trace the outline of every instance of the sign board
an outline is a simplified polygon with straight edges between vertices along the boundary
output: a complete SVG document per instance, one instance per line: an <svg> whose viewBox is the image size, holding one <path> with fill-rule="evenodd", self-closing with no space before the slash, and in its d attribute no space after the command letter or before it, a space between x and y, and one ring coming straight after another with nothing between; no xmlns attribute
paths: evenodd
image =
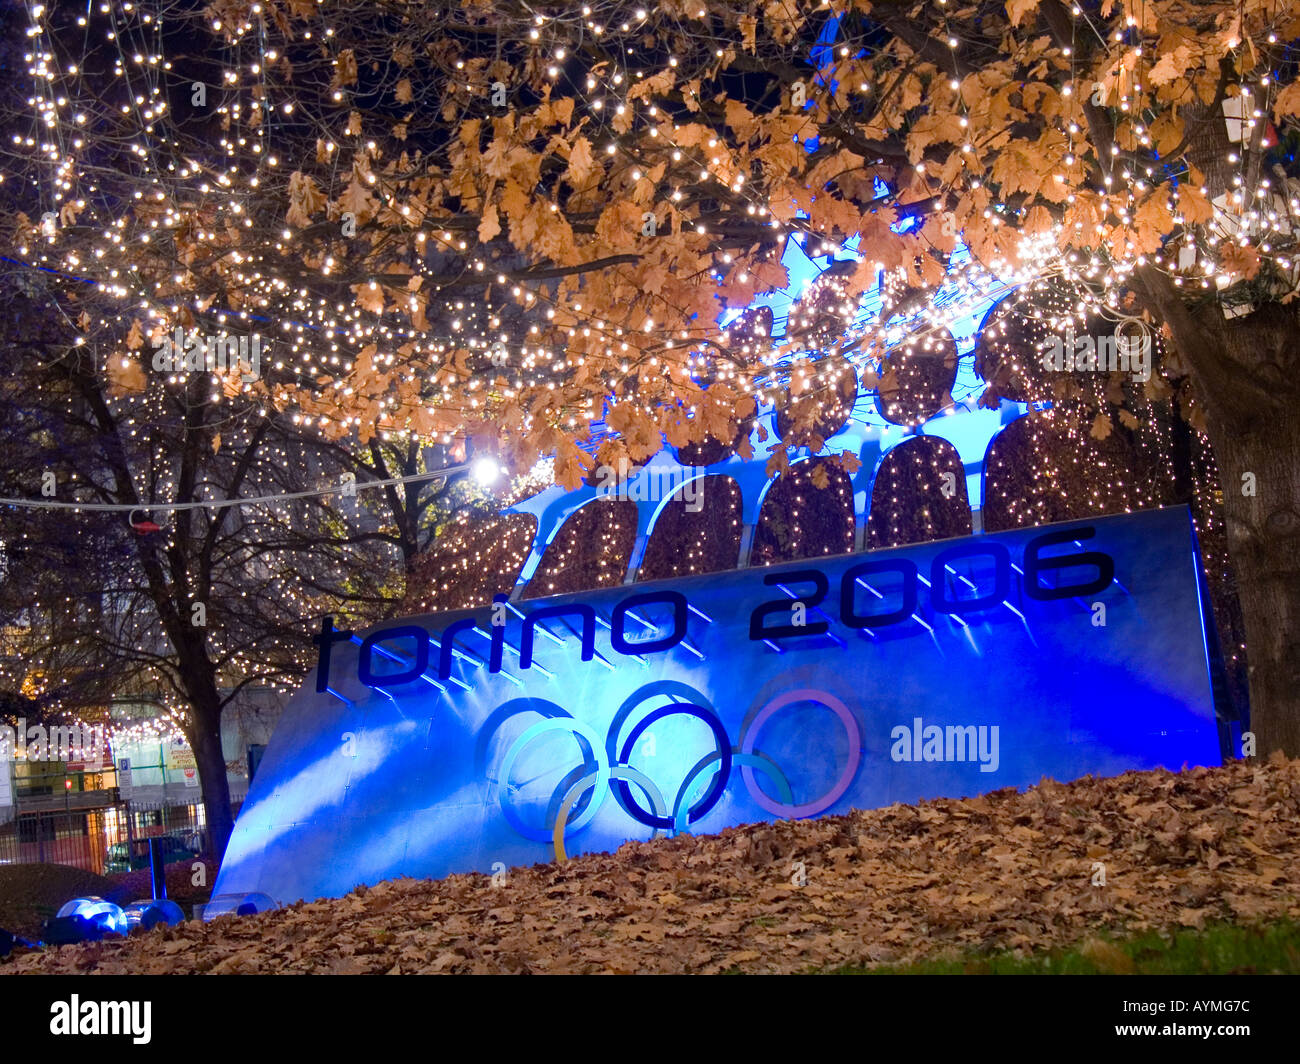
<svg viewBox="0 0 1300 1064"><path fill-rule="evenodd" d="M164 759L165 767L170 770L191 770L197 768L194 754L183 739L174 739L164 745Z"/></svg>
<svg viewBox="0 0 1300 1064"><path fill-rule="evenodd" d="M366 633L338 632L327 618L318 636L319 664L284 712L237 820L215 892L265 892L282 903L342 894L359 884L530 864L678 831L709 832L755 820L826 815L928 798L972 796L1003 787L1221 761L1221 728L1213 705L1197 553L1189 512L1176 508L623 587L393 622Z"/></svg>
<svg viewBox="0 0 1300 1064"><path fill-rule="evenodd" d="M196 768L188 768L184 770L184 782L186 787L196 788L200 785Z"/></svg>
<svg viewBox="0 0 1300 1064"><path fill-rule="evenodd" d="M120 758L117 762L117 776L119 796L123 799L129 799L132 793L133 787L131 760L127 758Z"/></svg>

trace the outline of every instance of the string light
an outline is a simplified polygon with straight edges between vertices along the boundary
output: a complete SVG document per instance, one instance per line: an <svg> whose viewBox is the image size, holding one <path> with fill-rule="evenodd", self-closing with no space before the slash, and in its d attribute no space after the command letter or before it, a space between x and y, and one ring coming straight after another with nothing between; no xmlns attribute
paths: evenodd
<svg viewBox="0 0 1300 1064"><path fill-rule="evenodd" d="M873 158L818 183L818 208L792 203L805 190L771 178L803 170L822 109L864 118L896 55L846 18L834 77L809 77L809 106L762 113L780 131L757 157L739 150L747 117L733 108L716 122L708 84L745 54L743 13L682 8L684 33L649 42L645 12L603 2L527 19L510 56L548 82L545 102L523 107L507 62L455 42L417 54L414 30L371 44L341 12L291 4L292 19L258 5L219 5L194 22L168 6L168 21L210 44L216 84L194 84L188 112L168 84L185 79L171 60L180 32L147 5L104 3L76 16L81 33L65 34L67 14L30 6L31 134L16 135L6 178L34 189L43 210L20 232L17 260L63 292L67 326L123 393L117 400L133 438L193 380L149 367L149 347L178 326L225 338L265 331L272 351L261 374L204 374L226 445L244 443L278 416L325 441L463 445L477 432L499 442L502 459L554 450L550 472L567 476L603 444L649 423L654 440L687 423L696 449L746 428L759 408L776 407L782 457L830 437L862 396L874 392L885 416L910 430L950 405L951 324L991 297L1021 285L1047 318L1037 341L1002 346L999 364L1014 379L1030 369L1045 335L1116 304L1141 264L1231 302L1234 250L1250 245L1282 277L1298 276L1285 238L1299 204L1283 174L1251 181L1247 150L1233 154L1234 189L1179 246L1142 253L1125 234L1147 202L1182 224L1202 194L1181 158L1159 176L1147 165L1158 98L1146 20L1071 7L1071 46L1043 61L1042 86L1064 80L1041 135L1056 215L1032 225L1033 205L994 187L993 149L963 88L965 55L983 42L976 24L942 4L936 104L949 103L961 132L950 142L955 160L909 158L908 185ZM1129 395L1110 443L1095 436L1109 381L1057 380L991 454L987 520L1015 527L1070 513L1150 506L1160 498L1153 481L1124 469L1114 451L1124 433L1156 461L1171 453L1173 431L1154 397ZM855 520L847 471L820 456L788 466L768 493L754 549L764 562L851 549ZM635 519L605 502L565 526L538 566L536 594L618 583L635 539ZM490 524L491 551L459 517L410 600L437 609L491 597L480 566L513 573L523 562L521 523ZM936 479L958 470L941 445L915 442L882 467L888 528L867 524L871 544L938 534L962 518L932 498ZM828 267L795 301L778 329L770 311L723 328L713 312L781 287L791 246ZM980 247L936 255L934 225L962 193L985 192ZM1097 67L1116 71L1100 88L1118 124L1115 145L1087 159L1083 44ZM510 152L581 124L586 148L565 139L562 178L514 172ZM725 485L707 528L691 529L685 571L723 549L736 527ZM1243 141L1267 121L1277 88L1266 75L1234 87ZM765 18L762 63L805 48L799 15ZM317 612L322 600L278 575L271 583L287 617ZM598 197L645 208L673 241L644 236L644 211L634 209L613 234ZM1213 535L1210 459L1196 449L1198 526ZM385 104L369 104L361 87L370 50L383 58ZM210 640L235 670L256 665L215 619ZM1232 47L1275 37L1264 11L1236 29ZM154 498L172 498L178 476L157 452ZM829 221L824 202L863 203L878 191L879 207ZM263 518L277 534L295 533L299 512L280 506ZM590 252L625 261L565 277ZM819 192L831 179L864 186L839 200ZM300 473L303 457L280 444L267 454ZM496 78L515 96L500 114L489 101ZM672 84L682 103L670 112L654 87ZM464 19L506 18L468 2ZM842 237L875 218L850 251ZM429 175L456 173L455 189Z"/></svg>

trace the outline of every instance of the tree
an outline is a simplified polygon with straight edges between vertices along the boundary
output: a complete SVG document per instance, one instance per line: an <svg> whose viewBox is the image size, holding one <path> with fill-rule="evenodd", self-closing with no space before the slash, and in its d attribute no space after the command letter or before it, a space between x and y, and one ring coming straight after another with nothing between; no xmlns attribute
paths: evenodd
<svg viewBox="0 0 1300 1064"><path fill-rule="evenodd" d="M0 444L8 458L0 480L0 494L38 504L0 509L0 538L5 545L4 617L25 619L19 672L40 679L32 694L43 714L72 713L88 721L101 719L112 696L134 694L157 699L176 719L195 753L213 851L222 854L233 823L220 725L224 711L247 686L291 687L311 664L311 615L330 612L362 622L381 616L402 593L401 586L386 594L381 579L360 577L391 569L393 556L378 521L337 492L340 466L328 447L282 416L267 416L242 397L223 397L218 374L156 375L126 395L112 395L114 374L87 344L67 346L40 275L19 274L4 285L8 314L3 332L11 350L21 335L25 357L7 361L0 376ZM324 489L335 494L235 505L230 501Z"/></svg>
<svg viewBox="0 0 1300 1064"><path fill-rule="evenodd" d="M118 298L115 311L89 322L110 343L223 314L270 318L294 373L241 386L266 407L305 416L337 439L386 433L448 443L470 437L520 464L553 453L557 479L572 486L592 461L643 460L667 441L730 440L758 403L829 387L820 368L846 359L886 370L895 328L941 329L954 306L935 293L1053 282L1076 295L1078 325L1096 317L1159 329L1167 341L1162 372L1192 394L1218 461L1250 650L1252 715L1260 750L1300 754L1300 707L1292 676L1300 642L1300 475L1292 162L1300 89L1290 44L1300 36L1300 5L1166 0L791 3L672 0L654 6L422 0L358 4L226 0L199 17L141 6L65 38L59 12L36 18L36 126L19 159L44 212L14 218L15 256L48 269L93 276ZM856 239L861 258L838 262L802 297L777 345L751 319L733 327L726 315L787 280L780 259L790 238L817 255Z"/></svg>

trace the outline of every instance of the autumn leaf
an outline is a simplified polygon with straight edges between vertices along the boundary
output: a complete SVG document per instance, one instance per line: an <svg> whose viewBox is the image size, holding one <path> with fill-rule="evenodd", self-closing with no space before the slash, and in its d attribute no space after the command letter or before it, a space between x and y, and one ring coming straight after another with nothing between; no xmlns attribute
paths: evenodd
<svg viewBox="0 0 1300 1064"><path fill-rule="evenodd" d="M354 165L350 182L338 202L339 210L354 214L358 222L370 221L375 212L375 205L368 182L360 169Z"/></svg>
<svg viewBox="0 0 1300 1064"><path fill-rule="evenodd" d="M354 50L349 48L341 51L335 62L335 75L334 84L339 87L356 84L358 71Z"/></svg>
<svg viewBox="0 0 1300 1064"><path fill-rule="evenodd" d="M511 397L553 451L563 437L586 445L611 392L655 412L683 404L700 424L723 416L691 381L735 358L737 385L758 393L768 343L724 337L718 312L791 284L774 242L799 231L806 252L855 240L861 259L834 266L835 305L792 315L783 338L791 356L841 345L852 307L885 276L912 291L905 320L927 319L959 241L991 275L1018 261L1055 273L1064 262L1095 261L1098 295L1121 290L1139 257L1171 271L1180 247L1198 247L1195 277L1181 270L1183 300L1214 299L1213 276L1258 277L1262 233L1213 203L1232 173L1199 158L1196 143L1168 158L1201 121L1187 106L1219 92L1221 49L1237 33L1231 95L1260 83L1267 63L1248 69L1259 28L1248 11L1195 24L1113 0L1090 15L1108 43L1116 30L1137 29L1114 47L1070 54L1047 31L1041 0L891 10L869 50L820 48L809 67L802 28L815 6L772 0L708 11L671 0L640 20L627 41L677 63L616 60L578 43L583 21L548 23L523 64L488 38L533 30L533 18L465 0L466 18L489 26L485 36L432 26L352 22L293 54L326 65L321 83L299 73L291 119L282 119L278 65L231 86L243 102L212 117L213 153L182 145L175 162L187 168L158 202L145 192L130 232L166 226L167 237L97 250L106 199L72 194L50 204L64 221L59 257L91 276L147 291L173 328L204 308L282 317L309 303L336 326L362 311L356 346L393 323L369 320L395 311L409 328L442 336L456 314L475 331L529 331L529 346L558 355L546 389L525 378ZM281 410L315 399L312 418L399 428L416 417L422 349L369 374L339 370L326 395L283 392ZM442 397L447 436L500 410L501 394L457 380ZM1257 106L1284 120L1300 112L1300 89L1290 71L1272 68ZM486 330L501 301L500 273L545 281L519 287L519 320ZM188 189L218 184L228 164L250 177L238 185L239 210ZM413 267L433 278L460 275L452 312L446 294L403 290ZM1081 112L1100 81L1113 129L1100 142ZM273 19L322 16L312 0L286 0L266 16ZM791 107L792 62L799 50L809 107ZM499 78L526 107L495 108L484 91ZM280 125L275 144L245 134L264 114ZM1275 184L1272 155L1259 176L1286 203L1296 177ZM871 14L872 0L843 0L835 12ZM1179 227L1213 226L1217 217L1234 234L1179 233ZM765 71L781 85L765 97L749 80ZM1145 173L1132 167L1148 154L1171 164ZM347 213L360 223L345 243L336 224ZM654 241L640 236L647 210L659 220ZM1263 261L1288 258L1279 233ZM325 331L294 354L308 364ZM652 435L639 420L629 430L648 446ZM444 137L427 139L444 106ZM59 112L57 133L78 135ZM922 224L899 225L902 206ZM1111 432L1129 422L1111 410Z"/></svg>
<svg viewBox="0 0 1300 1064"><path fill-rule="evenodd" d="M642 212L636 204L626 201L619 201L612 204L602 212L596 226L596 234L610 246L620 248L633 247L639 234Z"/></svg>
<svg viewBox="0 0 1300 1064"><path fill-rule="evenodd" d="M764 9L764 22L778 44L787 44L795 38L805 19L803 15L794 13L786 0L769 0Z"/></svg>
<svg viewBox="0 0 1300 1064"><path fill-rule="evenodd" d="M832 463L838 466L842 471L851 476L856 473L862 468L863 464L860 458L851 452L847 451L840 452L831 459Z"/></svg>
<svg viewBox="0 0 1300 1064"><path fill-rule="evenodd" d="M382 288L374 282L354 286L358 305L369 312L382 315L385 303ZM357 366L360 367L360 359Z"/></svg>
<svg viewBox="0 0 1300 1064"><path fill-rule="evenodd" d="M326 198L316 185L313 179L300 171L295 171L290 175L289 186L289 208L286 214L286 221L290 224L301 228L310 225L313 216L325 206Z"/></svg>
<svg viewBox="0 0 1300 1064"><path fill-rule="evenodd" d="M585 136L578 135L575 139L571 148L567 168L564 175L571 185L575 187L581 187L591 173L593 166L593 160L590 143Z"/></svg>
<svg viewBox="0 0 1300 1064"><path fill-rule="evenodd" d="M557 483L572 491L580 486L585 475L593 464L593 459L579 448L571 440L562 439L557 446L554 461L554 476Z"/></svg>
<svg viewBox="0 0 1300 1064"><path fill-rule="evenodd" d="M108 361L108 372L111 386L114 391L121 393L138 393L144 391L146 386L146 377L140 364L137 360L114 354Z"/></svg>
<svg viewBox="0 0 1300 1064"><path fill-rule="evenodd" d="M1150 83L1157 86L1166 84L1185 74L1190 65L1192 50L1189 45L1180 44L1173 49L1162 54L1152 66L1148 76Z"/></svg>
<svg viewBox="0 0 1300 1064"><path fill-rule="evenodd" d="M516 224L523 219L528 210L529 202L527 195L519 184L513 180L507 180L500 198L501 205L512 224Z"/></svg>
<svg viewBox="0 0 1300 1064"><path fill-rule="evenodd" d="M1258 251L1252 247L1243 247L1234 243L1228 243L1221 248L1219 259L1219 267L1225 273L1236 278L1252 279L1258 274L1261 267L1261 259Z"/></svg>
<svg viewBox="0 0 1300 1064"><path fill-rule="evenodd" d="M574 252L576 248L573 231L567 219L558 212L542 211L534 241L534 245L538 254L551 261L562 263L569 263L575 260Z"/></svg>
<svg viewBox="0 0 1300 1064"><path fill-rule="evenodd" d="M427 332L430 327L426 314L428 298L421 292L413 297L414 306L408 308L408 315L412 325L419 333Z"/></svg>
<svg viewBox="0 0 1300 1064"><path fill-rule="evenodd" d="M627 103L655 94L666 94L674 85L677 77L672 69L665 69L657 74L639 81L629 88L626 97Z"/></svg>
<svg viewBox="0 0 1300 1064"><path fill-rule="evenodd" d="M478 237L481 243L487 243L496 237L502 231L498 216L497 206L493 203L484 211L478 229Z"/></svg>
<svg viewBox="0 0 1300 1064"><path fill-rule="evenodd" d="M1189 185L1184 185L1179 192L1178 203L1180 211L1188 224L1202 224L1210 222L1214 216L1214 208L1210 201L1203 193Z"/></svg>
<svg viewBox="0 0 1300 1064"><path fill-rule="evenodd" d="M1090 429L1090 436L1099 441L1104 441L1110 436L1113 430L1113 425L1109 414L1104 411L1096 416Z"/></svg>
<svg viewBox="0 0 1300 1064"><path fill-rule="evenodd" d="M751 271L761 290L773 290L785 288L789 283L789 273L786 267L780 261L764 260L753 265Z"/></svg>
<svg viewBox="0 0 1300 1064"><path fill-rule="evenodd" d="M1300 114L1300 81L1292 81L1279 91L1273 103L1273 115L1279 121L1288 116Z"/></svg>
<svg viewBox="0 0 1300 1064"><path fill-rule="evenodd" d="M668 269L661 264L648 265L641 275L641 286L642 290L652 294L659 294L663 289L664 285L668 279Z"/></svg>
<svg viewBox="0 0 1300 1064"><path fill-rule="evenodd" d="M960 116L949 112L924 115L914 123L907 138L908 156L913 163L919 162L924 155L926 149L935 143L950 143L960 145L969 137L962 125Z"/></svg>
<svg viewBox="0 0 1300 1064"><path fill-rule="evenodd" d="M545 100L537 110L537 123L540 128L545 128L554 124L567 125L571 119L575 100L571 98L563 98L559 100Z"/></svg>
<svg viewBox="0 0 1300 1064"><path fill-rule="evenodd" d="M481 135L482 123L480 119L470 119L460 124L457 134L457 139L464 148L477 150Z"/></svg>
<svg viewBox="0 0 1300 1064"><path fill-rule="evenodd" d="M142 326L139 319L133 319L125 340L126 345L129 350L139 350L143 345L143 337Z"/></svg>
<svg viewBox="0 0 1300 1064"><path fill-rule="evenodd" d="M748 139L755 127L755 117L743 102L729 97L725 102L725 118L727 125L734 129L741 139Z"/></svg>
<svg viewBox="0 0 1300 1064"><path fill-rule="evenodd" d="M756 50L756 42L757 20L755 16L747 14L738 19L741 32L742 44L745 51L754 54Z"/></svg>
<svg viewBox="0 0 1300 1064"><path fill-rule="evenodd" d="M1029 235L1045 234L1050 232L1054 224L1052 216L1048 209L1040 205L1031 208L1026 217L1022 229Z"/></svg>
<svg viewBox="0 0 1300 1064"><path fill-rule="evenodd" d="M1157 250L1173 227L1173 214L1165 201L1165 190L1159 189L1146 198L1138 207L1134 215L1133 236L1134 247L1141 253L1149 253Z"/></svg>

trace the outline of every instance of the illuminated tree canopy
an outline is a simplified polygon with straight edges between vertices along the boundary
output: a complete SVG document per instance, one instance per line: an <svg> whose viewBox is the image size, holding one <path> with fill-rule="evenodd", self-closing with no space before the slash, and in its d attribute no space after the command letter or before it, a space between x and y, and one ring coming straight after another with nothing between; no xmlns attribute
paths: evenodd
<svg viewBox="0 0 1300 1064"><path fill-rule="evenodd" d="M159 347L177 329L262 339L266 352L256 372L219 371L219 400L291 419L331 440L406 437L497 452L517 470L552 455L556 480L574 487L593 462L643 461L663 446L732 440L760 405L783 401L794 424L771 461L781 471L793 439L818 451L822 406L799 398L839 395L846 362L868 388L891 380L890 355L997 289L1048 284L1072 294L1075 314L1048 323L1063 334L1099 318L1161 333L1161 372L1190 388L1223 477L1230 542L1251 643L1252 695L1261 747L1300 752L1300 714L1287 663L1300 649L1300 378L1296 371L1296 165L1300 4L1153 1L710 2L542 4L515 2L159 2L32 11L30 109L12 117L5 166L10 256L46 273L73 343L92 349L119 396L185 386ZM788 280L781 259L791 239L828 266L773 337L764 315L735 315Z"/></svg>

